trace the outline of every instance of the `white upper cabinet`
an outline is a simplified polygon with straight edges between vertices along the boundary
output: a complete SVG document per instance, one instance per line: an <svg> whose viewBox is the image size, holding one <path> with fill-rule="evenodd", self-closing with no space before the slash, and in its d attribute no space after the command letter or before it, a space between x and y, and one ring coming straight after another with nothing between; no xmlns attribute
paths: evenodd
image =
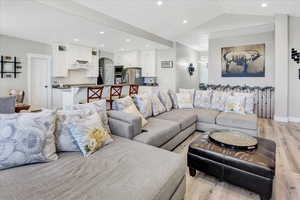
<svg viewBox="0 0 300 200"><path fill-rule="evenodd" d="M117 65L122 65L126 68L131 67L139 67L140 65L140 61L139 57L140 53L139 51L128 51L126 52L119 52L115 53L114 58L114 64Z"/></svg>
<svg viewBox="0 0 300 200"><path fill-rule="evenodd" d="M92 48L88 47L81 46L77 45L68 45L68 60L69 66L76 63L77 60L83 61L87 61L89 63L93 62L92 61Z"/></svg>
<svg viewBox="0 0 300 200"><path fill-rule="evenodd" d="M156 76L156 51L154 50L149 50L145 51L141 51L140 61L141 65L140 65L142 69L142 76L145 77L152 77Z"/></svg>
<svg viewBox="0 0 300 200"><path fill-rule="evenodd" d="M67 50L68 50L67 46L58 44L54 45L53 46L53 72L52 76L55 77L67 77L68 75L68 69L67 54Z"/></svg>

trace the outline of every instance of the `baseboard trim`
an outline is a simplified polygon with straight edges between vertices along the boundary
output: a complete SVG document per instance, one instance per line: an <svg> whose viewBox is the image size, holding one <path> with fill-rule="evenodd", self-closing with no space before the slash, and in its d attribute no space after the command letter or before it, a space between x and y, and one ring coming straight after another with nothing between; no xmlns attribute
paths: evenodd
<svg viewBox="0 0 300 200"><path fill-rule="evenodd" d="M300 118L298 117L289 117L289 122L294 122L299 123L300 122Z"/></svg>
<svg viewBox="0 0 300 200"><path fill-rule="evenodd" d="M289 122L289 118L288 117L284 117L274 116L274 120L276 121L283 122Z"/></svg>

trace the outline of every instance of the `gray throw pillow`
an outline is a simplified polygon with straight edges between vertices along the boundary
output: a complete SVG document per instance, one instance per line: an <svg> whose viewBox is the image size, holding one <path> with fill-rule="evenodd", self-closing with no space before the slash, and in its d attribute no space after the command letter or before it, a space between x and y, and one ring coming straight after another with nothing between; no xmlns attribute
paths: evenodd
<svg viewBox="0 0 300 200"><path fill-rule="evenodd" d="M144 118L148 118L152 116L152 105L151 96L147 94L143 94L139 95L135 95L134 98L134 102L139 110L143 116Z"/></svg>
<svg viewBox="0 0 300 200"><path fill-rule="evenodd" d="M160 101L157 95L152 95L152 106L153 116L156 116L162 113L166 112L166 109Z"/></svg>
<svg viewBox="0 0 300 200"><path fill-rule="evenodd" d="M130 96L126 96L126 97L118 99L115 99L113 103L113 108L114 108L119 111L121 111L125 109L125 108L130 106L130 105L134 104L133 100Z"/></svg>
<svg viewBox="0 0 300 200"><path fill-rule="evenodd" d="M54 137L56 115L54 111L45 110L45 111L38 113L5 114L0 114L0 169L4 169L18 166L28 164L43 162L47 162L58 159L56 152L55 143L55 135Z"/></svg>
<svg viewBox="0 0 300 200"><path fill-rule="evenodd" d="M172 110L172 101L170 97L167 92L163 91L160 91L158 96L161 101L165 107L166 109L166 111L168 111Z"/></svg>

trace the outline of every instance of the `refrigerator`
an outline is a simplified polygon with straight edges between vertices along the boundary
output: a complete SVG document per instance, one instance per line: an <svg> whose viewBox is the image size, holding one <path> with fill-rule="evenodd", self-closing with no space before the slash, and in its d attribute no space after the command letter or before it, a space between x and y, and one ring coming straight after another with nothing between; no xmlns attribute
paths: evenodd
<svg viewBox="0 0 300 200"><path fill-rule="evenodd" d="M122 81L123 83L132 84L142 84L142 69L137 67L130 67L132 68L127 68L123 69L122 77Z"/></svg>

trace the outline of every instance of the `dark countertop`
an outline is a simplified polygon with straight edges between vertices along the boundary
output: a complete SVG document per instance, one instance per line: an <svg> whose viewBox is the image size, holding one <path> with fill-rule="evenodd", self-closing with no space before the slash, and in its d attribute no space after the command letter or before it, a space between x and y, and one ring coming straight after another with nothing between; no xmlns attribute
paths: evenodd
<svg viewBox="0 0 300 200"><path fill-rule="evenodd" d="M69 89L73 87L76 88L84 88L98 86L110 87L111 86L129 86L132 84L125 83L123 84L104 84L100 85L94 84L66 84L62 87L56 86L57 87L53 86L52 87L52 88L57 89ZM156 87L159 85L139 85L142 86L152 87Z"/></svg>

